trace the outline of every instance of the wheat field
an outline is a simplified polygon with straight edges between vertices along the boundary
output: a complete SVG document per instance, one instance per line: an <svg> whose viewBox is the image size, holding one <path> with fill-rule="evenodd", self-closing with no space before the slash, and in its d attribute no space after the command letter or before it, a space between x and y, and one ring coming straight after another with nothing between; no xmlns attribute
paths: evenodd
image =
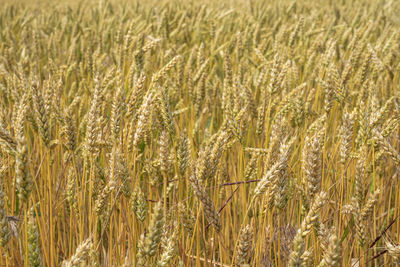
<svg viewBox="0 0 400 267"><path fill-rule="evenodd" d="M319 266L400 266L400 22L400 2L393 0L323 0L319 1L263 0L214 1L206 0L127 1L123 0L51 1L4 0L0 13L0 266L178 266Z"/></svg>

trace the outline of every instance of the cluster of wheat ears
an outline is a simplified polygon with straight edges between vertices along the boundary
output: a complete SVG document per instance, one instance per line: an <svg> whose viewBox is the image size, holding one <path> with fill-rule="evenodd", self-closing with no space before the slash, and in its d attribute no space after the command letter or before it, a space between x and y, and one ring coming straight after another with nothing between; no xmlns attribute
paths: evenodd
<svg viewBox="0 0 400 267"><path fill-rule="evenodd" d="M145 3L120 0L104 0L65 4L39 1L35 4L13 2L0 9L0 266L340 266L393 266L400 263L400 79L400 4L396 1L367 0L347 1L247 1L167 0Z"/></svg>

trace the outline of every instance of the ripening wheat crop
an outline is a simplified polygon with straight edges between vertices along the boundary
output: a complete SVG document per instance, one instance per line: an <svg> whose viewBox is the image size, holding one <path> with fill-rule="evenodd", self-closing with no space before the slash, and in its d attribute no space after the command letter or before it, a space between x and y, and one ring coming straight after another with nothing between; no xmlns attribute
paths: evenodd
<svg viewBox="0 0 400 267"><path fill-rule="evenodd" d="M228 1L194 0L128 1L124 0L50 1L4 0L0 12L0 266L147 266L276 266L280 267L371 266L394 266L400 262L400 3L394 0L342 0L338 1L246 0Z"/></svg>

